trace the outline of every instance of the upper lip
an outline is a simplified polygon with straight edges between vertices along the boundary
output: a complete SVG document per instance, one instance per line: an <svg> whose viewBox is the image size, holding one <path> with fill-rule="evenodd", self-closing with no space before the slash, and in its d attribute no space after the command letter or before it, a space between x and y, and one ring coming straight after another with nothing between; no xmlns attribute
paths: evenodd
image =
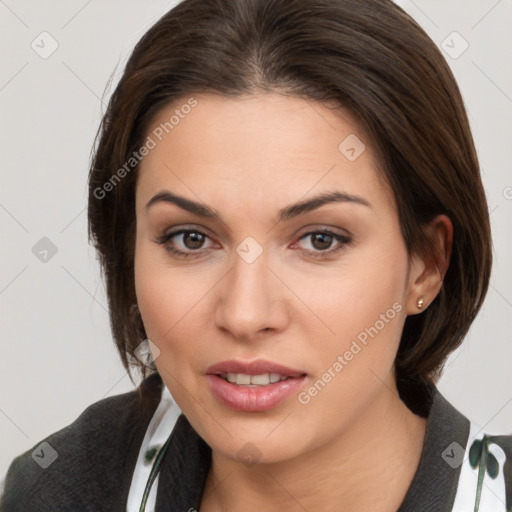
<svg viewBox="0 0 512 512"><path fill-rule="evenodd" d="M211 366L206 370L206 374L214 374L231 373L251 375L259 375L269 373L274 373L289 377L299 377L307 373L298 369L294 369L274 362L261 359L253 361L230 360L217 363Z"/></svg>

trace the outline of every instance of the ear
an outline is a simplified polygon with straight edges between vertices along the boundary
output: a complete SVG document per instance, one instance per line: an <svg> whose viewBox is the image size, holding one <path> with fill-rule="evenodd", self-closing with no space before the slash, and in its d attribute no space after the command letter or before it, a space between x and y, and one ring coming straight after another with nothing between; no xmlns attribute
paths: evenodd
<svg viewBox="0 0 512 512"><path fill-rule="evenodd" d="M431 240L427 253L423 255L413 255L411 259L406 310L408 315L417 314L425 310L433 301L442 288L443 280L449 265L451 255L453 238L453 226L451 220L445 215L439 215L424 228L424 236Z"/></svg>

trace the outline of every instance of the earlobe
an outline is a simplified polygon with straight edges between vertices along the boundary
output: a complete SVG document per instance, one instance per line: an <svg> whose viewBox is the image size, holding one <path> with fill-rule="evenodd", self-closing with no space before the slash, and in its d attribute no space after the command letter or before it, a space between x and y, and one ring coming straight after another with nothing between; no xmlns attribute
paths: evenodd
<svg viewBox="0 0 512 512"><path fill-rule="evenodd" d="M452 251L453 235L453 226L451 220L445 215L439 215L423 230L430 243L426 245L430 248L424 256L414 255L412 261L411 266L406 310L408 315L421 313L433 302L443 285L443 280L448 268Z"/></svg>

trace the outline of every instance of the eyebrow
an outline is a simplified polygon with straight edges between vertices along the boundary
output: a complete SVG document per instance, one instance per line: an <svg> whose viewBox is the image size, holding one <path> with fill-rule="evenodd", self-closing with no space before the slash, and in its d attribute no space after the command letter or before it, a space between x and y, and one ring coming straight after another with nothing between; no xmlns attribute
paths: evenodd
<svg viewBox="0 0 512 512"><path fill-rule="evenodd" d="M324 205L332 203L350 203L364 206L372 208L371 203L359 196L337 191L333 191L320 194L309 199L297 202L281 209L278 213L278 217L279 221L284 221L316 209ZM146 211L155 204L162 202L174 204L187 211L198 216L203 217L217 219L223 222L222 218L217 211L203 204L172 193L167 190L162 190L150 199L146 205Z"/></svg>

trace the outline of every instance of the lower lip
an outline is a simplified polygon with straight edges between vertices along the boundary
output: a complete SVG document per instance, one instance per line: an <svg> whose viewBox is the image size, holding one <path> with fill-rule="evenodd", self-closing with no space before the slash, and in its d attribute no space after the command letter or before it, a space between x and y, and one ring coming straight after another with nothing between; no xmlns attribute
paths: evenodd
<svg viewBox="0 0 512 512"><path fill-rule="evenodd" d="M227 407L237 411L254 412L266 411L275 407L290 396L298 392L305 380L305 376L289 379L284 381L280 381L263 386L251 387L234 384L229 382L217 375L207 375L210 386L215 396L221 403Z"/></svg>

